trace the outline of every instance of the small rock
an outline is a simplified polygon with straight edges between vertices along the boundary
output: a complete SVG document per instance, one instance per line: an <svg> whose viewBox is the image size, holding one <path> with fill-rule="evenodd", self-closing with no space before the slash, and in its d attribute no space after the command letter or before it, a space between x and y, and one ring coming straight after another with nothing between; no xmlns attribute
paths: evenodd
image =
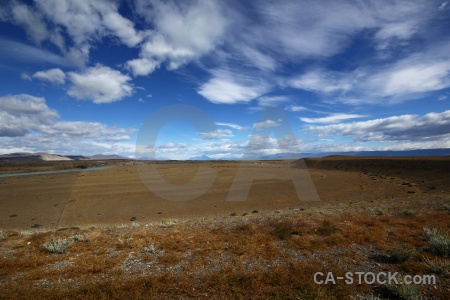
<svg viewBox="0 0 450 300"><path fill-rule="evenodd" d="M259 211L255 209L255 210L252 211L252 213L258 213Z"/></svg>
<svg viewBox="0 0 450 300"><path fill-rule="evenodd" d="M248 215L248 213L243 213L242 216L244 216Z"/></svg>
<svg viewBox="0 0 450 300"><path fill-rule="evenodd" d="M8 217L14 218L12 217L17 217L17 214L13 214Z"/></svg>
<svg viewBox="0 0 450 300"><path fill-rule="evenodd" d="M157 214L162 214L162 212L158 212Z"/></svg>
<svg viewBox="0 0 450 300"><path fill-rule="evenodd" d="M237 213L234 212L229 215L231 216L237 216Z"/></svg>
<svg viewBox="0 0 450 300"><path fill-rule="evenodd" d="M130 221L136 221L137 219L137 218L133 216L133 217L130 218Z"/></svg>
<svg viewBox="0 0 450 300"><path fill-rule="evenodd" d="M32 225L31 228L38 228L42 226L42 225L36 223Z"/></svg>

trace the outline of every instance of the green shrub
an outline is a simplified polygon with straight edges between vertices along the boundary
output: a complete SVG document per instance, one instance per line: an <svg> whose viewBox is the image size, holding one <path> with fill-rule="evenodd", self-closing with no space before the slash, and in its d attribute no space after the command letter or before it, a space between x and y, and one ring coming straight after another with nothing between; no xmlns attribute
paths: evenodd
<svg viewBox="0 0 450 300"><path fill-rule="evenodd" d="M425 239L429 244L432 250L432 251L441 256L445 257L449 257L450 253L450 237L446 234L442 232L435 228L424 228L424 235Z"/></svg>
<svg viewBox="0 0 450 300"><path fill-rule="evenodd" d="M62 253L74 243L74 239L68 238L64 238L66 239L57 239L50 241L44 243L43 246L47 251L54 253Z"/></svg>
<svg viewBox="0 0 450 300"><path fill-rule="evenodd" d="M356 300L380 300L380 297L372 294L359 294L356 296Z"/></svg>
<svg viewBox="0 0 450 300"><path fill-rule="evenodd" d="M414 284L392 284L386 286L389 291L393 294L401 299L408 300L416 300L421 299L421 297L420 293Z"/></svg>
<svg viewBox="0 0 450 300"><path fill-rule="evenodd" d="M408 244L400 243L401 244L396 244L392 246L391 247L388 251L388 254L391 259L396 262L404 262L410 259L415 256L418 252L416 248Z"/></svg>
<svg viewBox="0 0 450 300"><path fill-rule="evenodd" d="M386 285L387 290L388 290L393 294L400 299L407 300L416 300L423 299L422 295L420 293L415 284L407 284L403 283L403 280L404 276L400 274L397 274L396 279L399 284L390 284Z"/></svg>

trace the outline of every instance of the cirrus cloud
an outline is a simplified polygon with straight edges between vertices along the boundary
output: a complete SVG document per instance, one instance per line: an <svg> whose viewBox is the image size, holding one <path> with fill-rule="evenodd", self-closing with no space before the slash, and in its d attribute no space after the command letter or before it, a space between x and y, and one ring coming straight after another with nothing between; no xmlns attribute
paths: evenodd
<svg viewBox="0 0 450 300"><path fill-rule="evenodd" d="M326 117L317 118L313 118L301 117L299 119L304 122L307 123L334 123L339 121L351 119L365 117L362 115L356 114L336 113L337 114L332 114Z"/></svg>

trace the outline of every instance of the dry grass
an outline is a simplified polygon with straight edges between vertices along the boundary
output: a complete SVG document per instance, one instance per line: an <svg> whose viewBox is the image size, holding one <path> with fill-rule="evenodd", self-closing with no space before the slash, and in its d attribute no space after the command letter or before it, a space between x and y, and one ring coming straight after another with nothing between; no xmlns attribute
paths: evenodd
<svg viewBox="0 0 450 300"><path fill-rule="evenodd" d="M196 298L237 299L370 299L377 299L379 291L387 290L391 293L413 293L436 299L444 299L450 282L446 272L436 272L435 265L448 267L448 260L437 258L435 252L425 250L423 258L411 255L395 264L382 258L395 243L407 245L412 249L427 249L428 244L423 238L423 227L440 228L440 233L449 231L448 210L412 206L403 208L421 212L412 214L389 214L377 215L360 212L326 215L318 213L254 214L204 222L171 222L112 227L72 228L51 232L30 234L10 233L6 239L0 241L0 299L20 299L148 299ZM437 273L438 278L436 287L416 286L414 291L395 291L386 287L363 285L348 285L341 281L334 285L318 285L313 282L315 272L332 273L336 276L343 276L347 271L393 272L398 271L404 274L424 274ZM75 241L72 245L57 255L47 252L41 245L47 241L57 239Z"/></svg>
<svg viewBox="0 0 450 300"><path fill-rule="evenodd" d="M399 244L395 244L389 248L388 252L389 258L395 262L404 262L412 258L418 254L418 250L414 247L408 244L401 243Z"/></svg>
<svg viewBox="0 0 450 300"><path fill-rule="evenodd" d="M435 258L430 258L423 256L425 257L422 257L423 264L433 272L433 273L447 275L445 274L450 274L450 261L445 259Z"/></svg>
<svg viewBox="0 0 450 300"><path fill-rule="evenodd" d="M447 233L442 232L436 228L424 228L424 233L426 241L428 242L432 250L439 255L445 257L449 257L450 255L450 237Z"/></svg>

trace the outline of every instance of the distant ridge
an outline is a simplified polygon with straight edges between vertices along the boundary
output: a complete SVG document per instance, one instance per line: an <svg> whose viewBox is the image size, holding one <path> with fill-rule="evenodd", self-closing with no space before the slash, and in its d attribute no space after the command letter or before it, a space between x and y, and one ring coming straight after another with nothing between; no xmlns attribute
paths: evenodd
<svg viewBox="0 0 450 300"><path fill-rule="evenodd" d="M271 155L266 155L259 157L250 158L248 159L263 160L277 160L288 159L311 158L318 158L335 155L352 156L436 156L450 156L450 148L442 148L440 149L423 149L399 151L393 151L389 150L383 151L362 151L340 152L301 153L282 153ZM7 162L22 162L45 161L72 161L95 160L130 160L131 158L113 154L96 154L92 156L72 155L63 155L46 153L42 152L37 153L18 152L14 153L0 155L0 161ZM206 161L213 160L217 160L205 155L190 157L188 160ZM243 157L227 158L226 160L241 160ZM168 158L157 157L156 160L172 160ZM137 158L144 160L149 158L142 157L144 158Z"/></svg>
<svg viewBox="0 0 450 300"><path fill-rule="evenodd" d="M113 154L111 155L107 155L97 154L89 157L91 158L89 159L98 160L104 160L121 159L131 159L129 158Z"/></svg>
<svg viewBox="0 0 450 300"><path fill-rule="evenodd" d="M305 158L318 158L336 155L343 156L450 156L450 148L441 148L439 149L421 149L413 150L395 151L391 150L381 151L361 151L339 152L333 152L303 153L282 153L271 155L265 155L259 158L255 157L255 159L270 160L290 159Z"/></svg>
<svg viewBox="0 0 450 300"><path fill-rule="evenodd" d="M450 148L441 148L439 149L423 149L411 150L395 151L391 150L381 151L363 151L341 152L333 152L311 153L300 153L300 157L304 158L313 157L322 157L335 155L356 156L450 156Z"/></svg>
<svg viewBox="0 0 450 300"><path fill-rule="evenodd" d="M213 159L206 155L200 155L202 156L197 156L189 158L189 160L204 160L202 161L209 160L213 160Z"/></svg>
<svg viewBox="0 0 450 300"><path fill-rule="evenodd" d="M47 161L70 161L93 160L105 160L122 159L129 160L130 158L125 157L117 155L107 155L97 154L92 156L72 155L67 155L51 154L42 152L36 153L28 153L25 152L21 153L15 153L0 155L0 161L7 162L24 162Z"/></svg>

